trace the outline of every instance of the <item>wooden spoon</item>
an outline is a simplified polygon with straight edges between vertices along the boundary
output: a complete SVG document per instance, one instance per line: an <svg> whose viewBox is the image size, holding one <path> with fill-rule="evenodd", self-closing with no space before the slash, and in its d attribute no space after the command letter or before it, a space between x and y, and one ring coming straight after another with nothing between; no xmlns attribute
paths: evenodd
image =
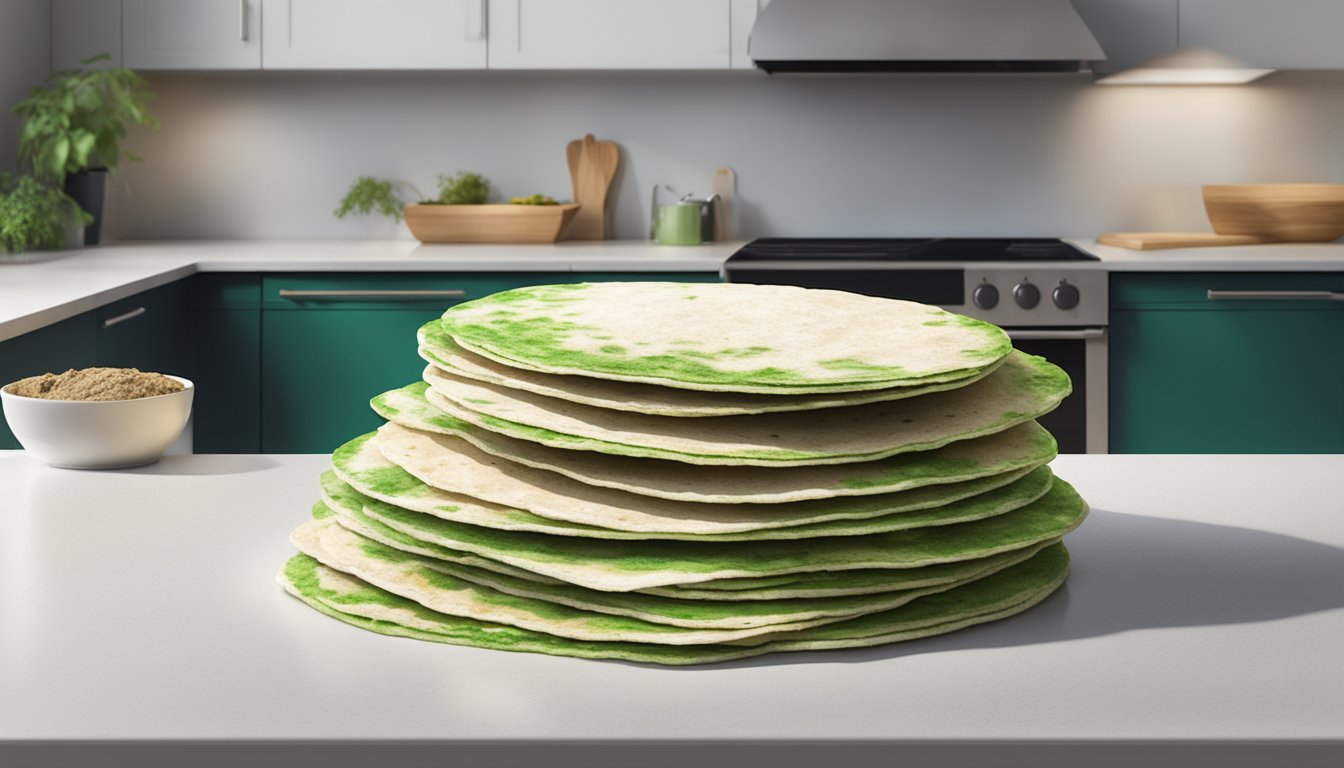
<svg viewBox="0 0 1344 768"><path fill-rule="evenodd" d="M580 207L568 229L568 238L580 240L601 240L606 238L605 210L607 194L619 164L619 151L617 145L609 141L596 141L591 133L580 140L571 141L567 146L567 155L572 177L574 200Z"/></svg>

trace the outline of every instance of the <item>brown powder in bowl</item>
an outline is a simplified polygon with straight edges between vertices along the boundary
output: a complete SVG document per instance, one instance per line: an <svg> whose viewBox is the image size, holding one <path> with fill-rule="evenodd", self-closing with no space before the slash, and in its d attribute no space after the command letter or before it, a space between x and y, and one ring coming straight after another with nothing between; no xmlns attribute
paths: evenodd
<svg viewBox="0 0 1344 768"><path fill-rule="evenodd" d="M143 372L133 368L116 368L96 367L76 370L72 368L61 374L48 373L23 379L8 386L5 391L18 396L42 399L84 401L106 401L140 399L173 393L185 389L183 384L159 373Z"/></svg>

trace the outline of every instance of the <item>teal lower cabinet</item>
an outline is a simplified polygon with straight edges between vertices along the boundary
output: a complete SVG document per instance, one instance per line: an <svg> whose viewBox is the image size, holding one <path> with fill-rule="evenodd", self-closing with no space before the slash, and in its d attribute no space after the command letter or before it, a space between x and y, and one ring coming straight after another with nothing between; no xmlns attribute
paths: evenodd
<svg viewBox="0 0 1344 768"><path fill-rule="evenodd" d="M72 368L82 368L94 365L96 358L96 320L93 313L85 313L0 343L0 386L23 378L48 372L59 373ZM0 421L0 449L16 449L21 447L6 424Z"/></svg>
<svg viewBox="0 0 1344 768"><path fill-rule="evenodd" d="M269 453L327 453L353 437L376 428L382 422L367 405L375 394L419 380L425 364L417 354L415 330L454 304L519 286L584 281L638 280L717 281L717 274L581 274L566 273L428 273L266 274L261 281L261 409L260 450Z"/></svg>
<svg viewBox="0 0 1344 768"><path fill-rule="evenodd" d="M190 297L189 281L181 280L130 297L92 311L96 336L96 365L104 367L126 367L195 379L192 356L193 343L190 323L183 320L188 317Z"/></svg>
<svg viewBox="0 0 1344 768"><path fill-rule="evenodd" d="M198 453L255 453L261 451L261 278L259 274L203 273L192 277L190 315L183 318L190 323L194 340L194 365L196 389L193 406L193 450Z"/></svg>
<svg viewBox="0 0 1344 768"><path fill-rule="evenodd" d="M1110 448L1113 453L1344 453L1344 302L1328 300L1329 292L1344 292L1344 273L1115 274L1111 275L1110 367Z"/></svg>

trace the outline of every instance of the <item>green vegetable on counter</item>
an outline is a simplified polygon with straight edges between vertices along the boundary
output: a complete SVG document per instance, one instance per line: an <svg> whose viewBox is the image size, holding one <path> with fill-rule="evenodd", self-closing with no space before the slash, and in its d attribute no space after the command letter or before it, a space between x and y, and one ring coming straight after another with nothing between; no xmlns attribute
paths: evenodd
<svg viewBox="0 0 1344 768"><path fill-rule="evenodd" d="M540 205L544 206L553 205L558 205L558 202L552 197L539 193L535 193L525 197L512 197L510 203L516 205Z"/></svg>

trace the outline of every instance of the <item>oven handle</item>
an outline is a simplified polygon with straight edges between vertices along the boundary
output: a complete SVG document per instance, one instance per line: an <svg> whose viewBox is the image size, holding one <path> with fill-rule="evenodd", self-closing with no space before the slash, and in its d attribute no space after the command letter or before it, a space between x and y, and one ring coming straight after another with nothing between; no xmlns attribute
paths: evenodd
<svg viewBox="0 0 1344 768"><path fill-rule="evenodd" d="M1344 292L1323 290L1224 290L1208 289L1207 294L1207 300L1313 300L1344 301Z"/></svg>
<svg viewBox="0 0 1344 768"><path fill-rule="evenodd" d="M1023 341L1042 340L1084 340L1105 338L1106 332L1105 328L1086 328L1074 330L1028 329L1004 329L1010 339Z"/></svg>

